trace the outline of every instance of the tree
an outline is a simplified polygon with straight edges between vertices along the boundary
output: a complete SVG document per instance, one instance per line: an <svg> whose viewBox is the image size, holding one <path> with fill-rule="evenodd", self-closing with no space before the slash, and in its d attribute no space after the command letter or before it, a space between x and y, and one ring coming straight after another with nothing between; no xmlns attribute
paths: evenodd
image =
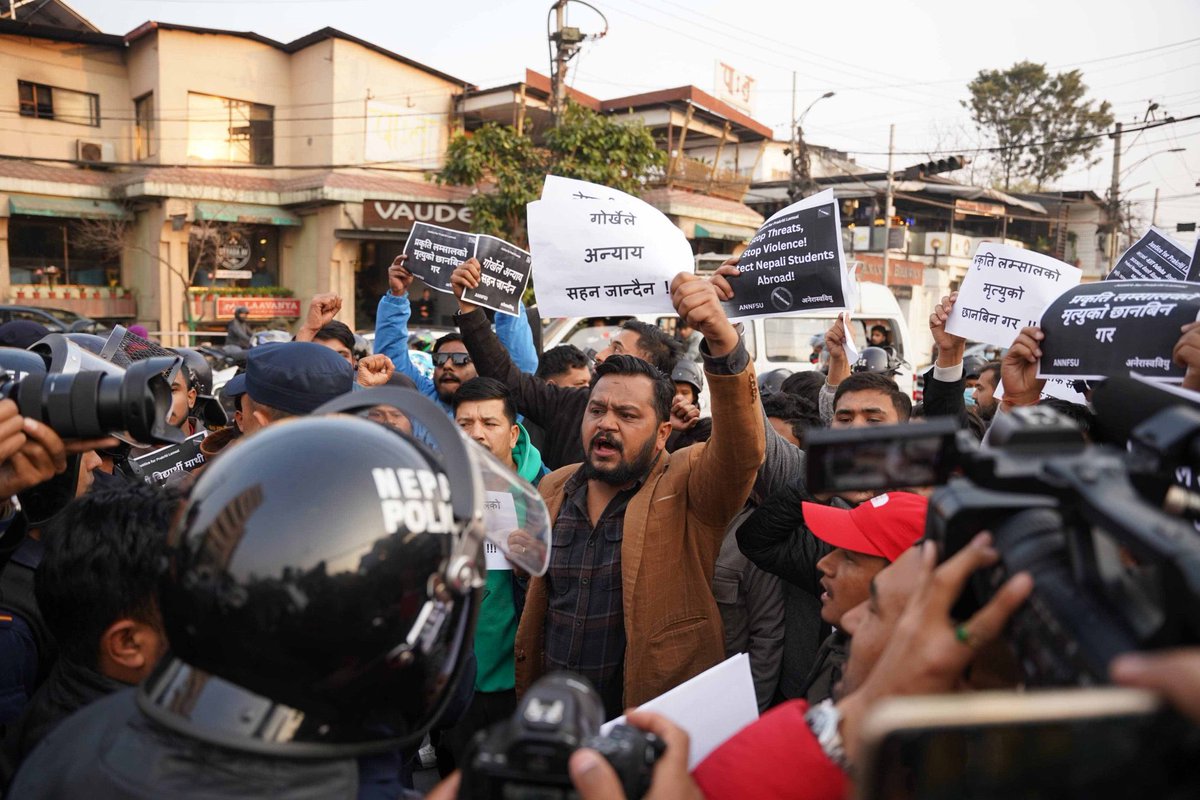
<svg viewBox="0 0 1200 800"><path fill-rule="evenodd" d="M999 149L996 158L1004 189L1008 191L1015 179L1026 178L1039 190L1061 177L1075 160L1088 158L1101 142L1099 138L1086 138L1107 129L1114 121L1108 101L1097 103L1085 98L1087 88L1078 69L1050 76L1044 64L1022 61L1005 70L983 70L967 85L972 99L961 104L970 110L972 120L979 129L993 137Z"/></svg>
<svg viewBox="0 0 1200 800"><path fill-rule="evenodd" d="M525 248L528 244L525 217L525 205L539 198L545 176L551 174L602 184L638 196L649 178L665 166L665 154L658 149L650 132L638 121L624 121L598 114L569 102L560 125L547 131L542 142L535 142L526 132L492 122L471 133L458 135L449 143L445 165L435 177L438 183L475 186L486 183L488 188L473 195L468 202L474 216L473 228L478 232L499 236Z"/></svg>

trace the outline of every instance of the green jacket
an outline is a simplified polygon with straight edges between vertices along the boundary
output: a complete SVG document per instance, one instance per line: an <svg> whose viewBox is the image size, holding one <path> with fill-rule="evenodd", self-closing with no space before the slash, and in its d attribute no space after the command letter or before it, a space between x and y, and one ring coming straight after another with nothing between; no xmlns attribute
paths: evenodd
<svg viewBox="0 0 1200 800"><path fill-rule="evenodd" d="M514 656L514 644L525 588L515 579L512 569L504 570L488 570L485 587L480 605L474 640L475 650L478 663L475 686L477 692L499 692L513 689L515 685ZM518 476L535 486L546 471L537 448L533 446L524 427L519 424L518 441L512 452Z"/></svg>

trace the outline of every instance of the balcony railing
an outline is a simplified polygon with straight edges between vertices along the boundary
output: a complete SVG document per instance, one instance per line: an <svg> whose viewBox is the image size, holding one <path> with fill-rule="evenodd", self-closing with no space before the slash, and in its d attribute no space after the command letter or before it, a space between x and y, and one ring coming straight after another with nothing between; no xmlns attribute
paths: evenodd
<svg viewBox="0 0 1200 800"><path fill-rule="evenodd" d="M742 200L750 185L750 177L734 170L718 167L700 160L682 156L675 159L664 182L670 187L676 187L738 201Z"/></svg>

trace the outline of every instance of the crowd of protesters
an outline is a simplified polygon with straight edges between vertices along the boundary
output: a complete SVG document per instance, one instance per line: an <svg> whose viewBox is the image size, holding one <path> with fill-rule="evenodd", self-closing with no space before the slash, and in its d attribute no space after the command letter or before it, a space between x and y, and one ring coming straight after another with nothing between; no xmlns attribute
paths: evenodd
<svg viewBox="0 0 1200 800"><path fill-rule="evenodd" d="M546 574L489 562L456 685L441 688L431 733L444 781L429 797L453 797L477 733L510 717L539 676L562 669L588 679L610 719L659 696L738 652L748 654L760 716L688 771L688 735L663 716L634 711L629 723L657 734L668 745L655 770L650 797L841 798L850 790L867 713L885 697L971 691L972 681L1016 687L1020 679L1002 645L1005 624L1034 588L1028 573L1015 574L969 619L953 619L952 606L972 574L999 557L986 531L948 559L926 539L927 490L814 494L805 483L805 440L811 430L916 423L922 418L951 417L982 440L997 416L1044 402L1037 369L1042 331L1024 327L998 362L964 361L965 340L945 330L957 295L944 296L927 321L937 350L918 405L896 386L888 329L875 327L858 362L849 361L842 318L813 341L812 371L758 377L740 329L725 316L736 259L708 278L681 273L670 287L678 319L674 332L629 319L594 357L568 344L539 354L527 315L493 315L461 298L480 282L480 265L471 258L453 272L458 329L433 343L431 375L409 356L408 325L429 315L429 294L409 299L413 277L400 256L389 270L389 289L378 304L374 355L359 358L337 295L316 296L293 341L251 347L243 371L223 388L233 416L226 421L203 358L189 350L173 383L169 423L188 435L206 431L203 470L171 486L150 485L122 470L129 448L115 440L65 441L44 423L20 415L13 400L0 401L0 784L10 797L401 797L411 790L417 742L384 754L290 752L281 732L274 748L206 739L184 724L171 724L146 697L166 681L162 664L202 661L194 638L177 654L168 631L187 630L209 606L166 601L159 591L169 554L199 522L218 532L241 530L237 512L204 522L205 505L189 494L206 472L236 475L225 463L264 464L295 484L297 515L339 485L349 497L366 481L338 469L356 441L335 442L328 453L304 448L304 419L326 403L366 387L403 386L421 393L515 478L537 487L552 523ZM1200 720L1200 654L1184 651L1127 657L1112 666L1113 681L1159 690L1194 720ZM296 686L274 688L258 681L278 653L265 652L218 677L268 702L300 707ZM590 750L572 756L569 775L582 798L623 797L610 765ZM1200 324L1183 328L1173 358L1188 369L1183 389L1200 391ZM368 418L417 442L423 427L400 407L379 404ZM363 512L349 509L322 534L331 552L360 536ZM198 686L161 701L183 717L203 721L211 695ZM46 332L0 328L0 342L24 349ZM238 650L249 630L233 626L202 644ZM251 330L241 310L229 329L232 343L248 347ZM347 629L357 629L365 610L347 600L337 608ZM212 589L214 607L250 602L242 593ZM427 687L400 683L389 690L417 705ZM252 476L236 490L245 515L254 515ZM1091 410L1056 404L1087 427ZM313 717L346 715L346 709L313 708ZM279 520L281 549L293 533Z"/></svg>

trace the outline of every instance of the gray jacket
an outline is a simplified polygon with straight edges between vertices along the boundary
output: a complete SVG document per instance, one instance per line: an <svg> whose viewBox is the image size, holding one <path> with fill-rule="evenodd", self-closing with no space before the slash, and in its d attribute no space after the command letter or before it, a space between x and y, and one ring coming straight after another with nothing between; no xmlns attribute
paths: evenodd
<svg viewBox="0 0 1200 800"><path fill-rule="evenodd" d="M736 527L753 511L748 507L731 521L717 559L713 579L713 592L724 624L726 657L742 652L748 653L759 709L764 712L771 704L775 695L783 659L784 635L784 611L783 586L779 578L757 567L737 548Z"/></svg>

